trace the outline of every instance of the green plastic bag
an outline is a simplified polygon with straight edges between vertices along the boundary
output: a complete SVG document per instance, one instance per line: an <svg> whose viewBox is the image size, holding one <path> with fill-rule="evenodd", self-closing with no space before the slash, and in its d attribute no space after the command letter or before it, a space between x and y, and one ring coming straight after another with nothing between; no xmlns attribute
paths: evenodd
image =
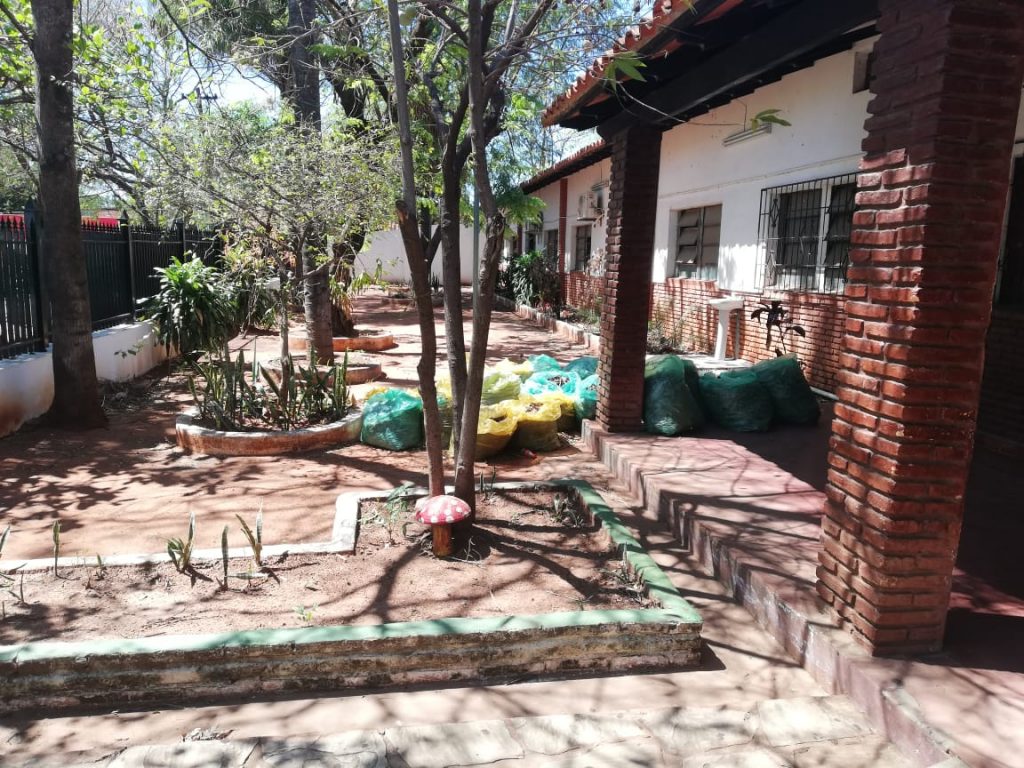
<svg viewBox="0 0 1024 768"><path fill-rule="evenodd" d="M514 400L518 398L522 383L520 378L516 373L498 371L494 371L486 374L483 380L481 403L485 405L491 405L508 400Z"/></svg>
<svg viewBox="0 0 1024 768"><path fill-rule="evenodd" d="M690 359L681 357L680 360L683 366L685 382L691 393L703 412L704 406L700 389L700 373L694 362Z"/></svg>
<svg viewBox="0 0 1024 768"><path fill-rule="evenodd" d="M577 417L581 420L595 418L599 387L599 377L595 374L582 380L578 389L575 401L575 408Z"/></svg>
<svg viewBox="0 0 1024 768"><path fill-rule="evenodd" d="M561 370L562 366L554 358L544 354L539 354L528 358L528 362L532 365L535 372L539 372L555 370Z"/></svg>
<svg viewBox="0 0 1024 768"><path fill-rule="evenodd" d="M684 364L680 358L672 355L663 355L651 358L646 364L644 386L644 418L646 430L650 433L671 436L694 430L704 424L704 417L697 402L686 384Z"/></svg>
<svg viewBox="0 0 1024 768"><path fill-rule="evenodd" d="M365 403L363 411L363 422L360 437L361 442L373 446L396 451L406 450L420 446L423 442L424 437L422 401L411 393L397 389L390 389L373 396Z"/></svg>
<svg viewBox="0 0 1024 768"><path fill-rule="evenodd" d="M805 377L798 361L793 356L783 356L761 362L753 366L750 370L767 390L772 400L776 419L781 423L799 425L814 425L820 417L820 405Z"/></svg>
<svg viewBox="0 0 1024 768"><path fill-rule="evenodd" d="M577 373L582 380L596 373L598 366L598 358L593 356L585 356L572 361L565 366L565 370Z"/></svg>
<svg viewBox="0 0 1024 768"><path fill-rule="evenodd" d="M717 376L713 373L708 373L701 377L700 384L703 399L710 417L717 424L732 431L745 432L765 431L770 428L774 415L772 400L765 386L761 384L756 375L748 371L736 371Z"/></svg>

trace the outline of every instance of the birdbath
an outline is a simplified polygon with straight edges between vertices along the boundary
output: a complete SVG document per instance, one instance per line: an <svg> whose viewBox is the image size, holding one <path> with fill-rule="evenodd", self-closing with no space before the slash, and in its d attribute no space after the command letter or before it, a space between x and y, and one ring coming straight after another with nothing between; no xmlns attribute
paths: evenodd
<svg viewBox="0 0 1024 768"><path fill-rule="evenodd" d="M469 517L471 513L469 505L464 501L456 497L447 495L440 495L431 497L426 497L417 502L415 518L419 523L431 525L432 534L432 550L434 555L439 558L451 556L453 550L452 539L452 524L459 522Z"/></svg>

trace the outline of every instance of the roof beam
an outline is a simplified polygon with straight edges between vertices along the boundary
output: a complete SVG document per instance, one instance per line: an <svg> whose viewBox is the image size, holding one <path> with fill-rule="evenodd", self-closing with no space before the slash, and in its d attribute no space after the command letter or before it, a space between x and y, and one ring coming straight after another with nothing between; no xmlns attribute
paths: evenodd
<svg viewBox="0 0 1024 768"><path fill-rule="evenodd" d="M805 0L799 5L770 21L749 37L739 40L729 48L686 71L673 81L645 95L642 103L634 101L598 127L598 133L606 140L632 125L665 123L667 114L673 117L695 109L705 102L721 98L730 91L743 89L749 82L767 75L774 69L807 54L856 27L875 20L878 14L877 0L832 0L825 4L817 0ZM622 95L623 102L629 99L629 95Z"/></svg>

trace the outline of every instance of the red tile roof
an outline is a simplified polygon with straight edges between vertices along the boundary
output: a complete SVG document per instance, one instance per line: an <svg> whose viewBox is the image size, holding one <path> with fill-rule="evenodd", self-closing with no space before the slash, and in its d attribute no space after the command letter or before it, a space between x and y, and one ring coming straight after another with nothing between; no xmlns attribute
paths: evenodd
<svg viewBox="0 0 1024 768"><path fill-rule="evenodd" d="M672 52L682 44L676 39L663 40L655 47L661 32L669 25L688 12L699 14L704 0L658 0L651 14L629 30L615 42L612 48L594 62L565 93L554 100L542 114L542 124L546 126L554 125L588 102L606 99L610 95L603 91L604 77L608 64L615 55L627 51L647 54ZM743 2L745 0L727 0L699 20L702 22L717 18Z"/></svg>
<svg viewBox="0 0 1024 768"><path fill-rule="evenodd" d="M520 186L525 193L531 193L577 171L590 166L610 156L612 148L602 140L589 145L536 174Z"/></svg>

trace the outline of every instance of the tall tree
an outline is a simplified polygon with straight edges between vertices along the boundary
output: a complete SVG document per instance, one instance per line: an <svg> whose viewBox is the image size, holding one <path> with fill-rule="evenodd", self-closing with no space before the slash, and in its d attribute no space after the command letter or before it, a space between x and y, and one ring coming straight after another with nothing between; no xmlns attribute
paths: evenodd
<svg viewBox="0 0 1024 768"><path fill-rule="evenodd" d="M491 180L488 151L492 141L503 132L510 96L549 89L552 82L564 82L565 72L576 65L585 48L579 41L603 38L608 18L599 4L560 4L552 0L461 0L427 0L405 3L404 29L397 0L389 0L395 82L399 130L403 145L410 144L417 127L410 115L410 105L419 106L419 117L431 126L435 152L439 156L442 239L444 243L445 303L457 440L455 456L455 494L474 504L474 460L484 369L496 281L506 232L504 212ZM486 240L481 264L479 290L474 298L471 346L467 362L463 338L457 238L465 183L464 171L470 159L486 222ZM430 180L411 178L411 147L407 152L403 203L399 208L399 220L415 287L417 270L422 269L424 240L415 236L414 216ZM409 45L403 46L403 34L410 41L421 40L415 62L420 87L411 94L405 87ZM420 382L428 423L437 404L427 394L428 384L421 371ZM420 321L421 334L433 333L433 318L424 314ZM428 455L432 469L435 463L428 435ZM544 56L533 56L541 48Z"/></svg>
<svg viewBox="0 0 1024 768"><path fill-rule="evenodd" d="M39 207L42 230L40 250L53 310L52 317L54 397L51 413L57 425L76 428L91 428L105 425L106 419L100 403L92 339L91 316L86 268L82 243L78 169L76 163L73 75L73 3L69 0L31 0L34 34L24 29L35 63L35 99L39 154Z"/></svg>

